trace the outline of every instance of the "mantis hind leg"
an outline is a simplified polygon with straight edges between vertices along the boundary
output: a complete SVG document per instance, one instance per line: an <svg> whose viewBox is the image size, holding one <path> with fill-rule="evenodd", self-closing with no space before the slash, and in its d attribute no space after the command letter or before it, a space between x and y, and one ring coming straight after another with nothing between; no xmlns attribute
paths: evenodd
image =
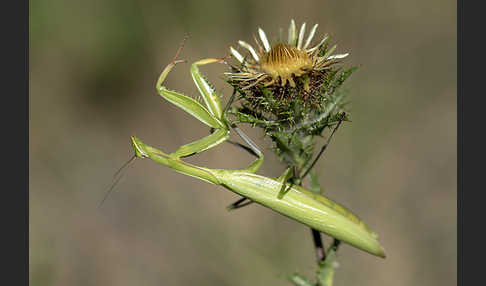
<svg viewBox="0 0 486 286"><path fill-rule="evenodd" d="M253 203L254 202L244 197L242 197L242 198L236 201L230 205L225 208L229 211L230 211L247 206Z"/></svg>

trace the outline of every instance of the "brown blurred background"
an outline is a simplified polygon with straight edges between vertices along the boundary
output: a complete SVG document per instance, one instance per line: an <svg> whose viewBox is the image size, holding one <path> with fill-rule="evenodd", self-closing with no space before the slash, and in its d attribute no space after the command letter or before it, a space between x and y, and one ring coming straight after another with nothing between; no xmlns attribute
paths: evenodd
<svg viewBox="0 0 486 286"><path fill-rule="evenodd" d="M339 251L335 285L456 285L456 1L358 1L209 1L97 0L75 1L46 0L31 2L30 47L30 285L291 285L279 276L297 271L312 277L316 268L309 228L257 205L229 213L223 208L239 197L225 189L182 175L152 162L139 160L130 168L101 209L96 208L110 184L114 173L132 154L128 138L135 135L167 152L172 152L179 146L208 134L208 128L156 95L154 84L160 71L172 58L185 33L191 35L181 56L191 62L202 58L225 56L238 39L250 41L260 25L271 39L277 36L279 27L287 28L292 17L300 25L304 20L310 25L319 22L318 37L329 32L338 46L338 52L351 52L348 63L363 65L347 82L352 102L351 122L340 129L317 168L327 195L352 209L377 231L388 255L384 261L344 244ZM245 167L251 160L251 156L227 144L189 160L201 165L220 168ZM198 94L189 74L189 64L177 66L166 82L168 86L190 95ZM213 65L202 68L212 82L227 97L231 91L221 79L224 65ZM277 177L283 168L266 148L266 162L260 173ZM270 146L258 131L244 128L263 148Z"/></svg>

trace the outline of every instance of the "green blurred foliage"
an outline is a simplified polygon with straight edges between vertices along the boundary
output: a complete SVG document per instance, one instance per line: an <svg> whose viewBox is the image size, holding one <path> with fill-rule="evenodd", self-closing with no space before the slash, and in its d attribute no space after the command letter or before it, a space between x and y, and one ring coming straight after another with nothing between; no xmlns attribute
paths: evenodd
<svg viewBox="0 0 486 286"><path fill-rule="evenodd" d="M96 208L110 184L113 173L131 156L129 137L135 135L167 152L209 133L206 128L156 95L154 85L159 72L172 58L185 32L190 36L182 55L189 62L208 57L220 57L228 54L228 48L240 39L250 41L260 25L271 39L277 37L279 27L287 27L290 19L310 24L319 23L318 33L330 33L338 44L338 52L350 52L349 63L362 66L345 84L350 91L352 122L343 125L316 168L326 194L356 212L379 233L388 257L382 260L345 245L338 250L334 285L456 285L456 60L456 4L452 1L222 1L181 0L177 1L128 0L46 1L30 1L30 285L287 285L280 275L297 272L313 278L316 268L310 232L308 228L257 205L228 213L224 207L237 198L234 194L151 163L139 161L129 168L113 194L101 209ZM252 158L226 143L215 150L188 160L213 167L236 168L248 165ZM186 65L180 65L168 78L167 85L190 95L197 95ZM228 97L231 91L220 77L225 66L213 65L203 70L212 83ZM261 174L277 176L284 170L267 148L265 164ZM244 128L262 147L270 145L259 132Z"/></svg>

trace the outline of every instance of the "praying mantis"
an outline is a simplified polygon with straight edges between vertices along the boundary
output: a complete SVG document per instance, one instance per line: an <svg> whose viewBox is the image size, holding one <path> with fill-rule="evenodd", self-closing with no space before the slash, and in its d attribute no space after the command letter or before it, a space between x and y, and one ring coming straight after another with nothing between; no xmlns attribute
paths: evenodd
<svg viewBox="0 0 486 286"><path fill-rule="evenodd" d="M218 95L200 71L199 66L215 63L223 63L224 59L209 58L200 60L191 64L190 73L202 99L202 103L181 93L170 90L163 85L168 74L177 64L184 61L177 59L180 49L176 56L165 68L160 75L156 84L156 89L159 95L211 128L213 132L209 135L201 139L179 147L175 152L168 154L154 147L147 145L139 138L132 136L131 143L136 157L149 159L183 174L194 177L212 184L219 185L249 200L257 203L350 245L379 257L385 258L384 250L378 241L378 236L369 227L347 208L321 195L297 185L287 183L291 173L289 168L279 178L271 178L256 174L264 160L263 154L256 146L228 117ZM228 140L230 136L230 130L234 130L248 145L257 158L247 168L234 170L220 169L214 169L193 165L182 160L183 158L209 150Z"/></svg>

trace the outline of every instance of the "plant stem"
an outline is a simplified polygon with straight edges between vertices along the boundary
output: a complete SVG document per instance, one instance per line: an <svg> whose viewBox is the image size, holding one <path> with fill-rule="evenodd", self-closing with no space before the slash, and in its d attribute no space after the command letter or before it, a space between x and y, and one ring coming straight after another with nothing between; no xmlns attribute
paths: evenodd
<svg viewBox="0 0 486 286"><path fill-rule="evenodd" d="M315 249L316 257L318 264L322 261L324 261L326 257L326 254L324 245L321 234L320 232L314 229L310 228L311 230L311 234L312 236ZM304 185L305 180L301 181L300 185ZM306 188L309 186L305 186ZM305 176L304 179L306 178Z"/></svg>
<svg viewBox="0 0 486 286"><path fill-rule="evenodd" d="M316 256L318 263L325 260L326 256L325 250L320 232L316 230L311 228L312 235L315 248Z"/></svg>

